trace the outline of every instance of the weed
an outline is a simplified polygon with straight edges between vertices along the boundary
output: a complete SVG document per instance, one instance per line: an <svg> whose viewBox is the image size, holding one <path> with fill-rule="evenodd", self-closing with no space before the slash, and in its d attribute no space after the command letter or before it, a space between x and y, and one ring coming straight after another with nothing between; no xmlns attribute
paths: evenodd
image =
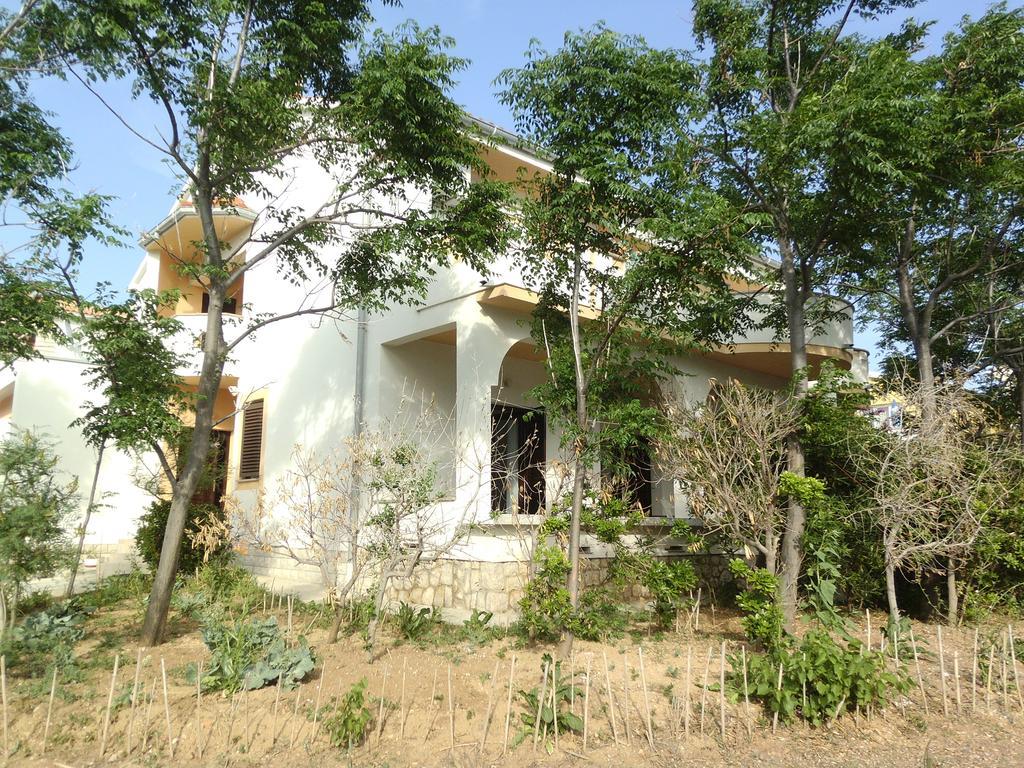
<svg viewBox="0 0 1024 768"><path fill-rule="evenodd" d="M353 685L340 700L334 698L320 711L332 713L323 717L323 727L333 746L349 749L362 744L368 732L373 715L367 705L367 680L363 678Z"/></svg>
<svg viewBox="0 0 1024 768"><path fill-rule="evenodd" d="M439 618L434 609L425 607L418 610L409 604L402 602L395 616L395 623L400 636L408 641L416 641L421 639L439 623Z"/></svg>

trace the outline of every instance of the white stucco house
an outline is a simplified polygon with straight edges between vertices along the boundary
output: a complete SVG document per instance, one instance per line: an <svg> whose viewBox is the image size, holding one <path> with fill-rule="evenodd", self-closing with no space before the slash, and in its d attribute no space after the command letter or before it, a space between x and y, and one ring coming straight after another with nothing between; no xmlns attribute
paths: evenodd
<svg viewBox="0 0 1024 768"><path fill-rule="evenodd" d="M327 451L361 427L369 428L389 418L411 390L432 399L439 410L453 414L457 448L473 458L460 463L449 504L474 525L460 545L427 570L420 581L403 585L410 601L436 605L458 616L477 608L493 611L499 619L514 612L525 574L522 532L551 500L544 494L560 456L559 437L527 393L545 377L543 346L529 336L529 316L538 299L511 258L499 258L486 276L459 262L437 273L423 302L341 322L302 317L272 324L236 348L227 363L215 417L224 457L223 488L243 506L270 492L290 468L295 446ZM39 341L43 359L21 362L0 377L0 424L35 428L56 438L66 471L90 483L96 456L70 426L88 395L78 353ZM197 216L187 200L178 200L160 223L140 240L144 253L129 287L182 290L174 313L183 325L182 350L192 349L206 322L202 286L180 276L173 258L187 259L200 231ZM712 380L729 378L775 387L784 385L789 371L788 346L765 330L741 334L716 351L672 360L680 374L671 385L691 399L703 398ZM138 460L112 451L104 460L98 483L106 505L93 516L86 542L99 551L125 551L131 547L135 519L149 501L133 480ZM284 282L270 262L246 272L226 306L241 328L252 315L295 311L316 287ZM828 359L866 379L867 353L854 347L851 306L827 297L839 311L839 317L809 339L811 369ZM519 169L545 172L546 161L522 149L513 137L494 127L481 153L497 178L514 180ZM251 549L242 559L261 576L281 587L317 589L320 577L314 569L297 568L289 559ZM644 478L644 507L652 527L687 514L684 494L659 478L655 465ZM261 225L259 200L241 200L216 218L224 242L239 242ZM295 168L289 204L312 205L324 176L313 166ZM538 447L495 484L491 476L528 432L539 434ZM195 384L199 355L180 371L186 387ZM586 552L599 557L598 548L585 540Z"/></svg>

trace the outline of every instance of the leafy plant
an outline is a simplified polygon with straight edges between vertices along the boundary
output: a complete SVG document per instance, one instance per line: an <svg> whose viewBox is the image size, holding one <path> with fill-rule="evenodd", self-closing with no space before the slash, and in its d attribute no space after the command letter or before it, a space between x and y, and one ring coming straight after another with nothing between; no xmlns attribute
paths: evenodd
<svg viewBox="0 0 1024 768"><path fill-rule="evenodd" d="M572 677L563 675L561 671L561 661L552 663L552 657L547 653L542 657L542 665L548 668L548 676L545 685L527 690L521 689L518 693L525 710L520 713L521 728L515 740L515 744L521 743L534 729L537 723L538 705L540 712L540 720L539 727L548 733L553 733L555 718L560 732L582 732L583 721L569 710L572 697L582 697L582 690L579 683ZM538 702L543 693L544 702ZM555 701L552 706L552 694Z"/></svg>
<svg viewBox="0 0 1024 768"><path fill-rule="evenodd" d="M202 680L203 690L223 690L229 692L258 689L281 680L282 687L292 689L313 671L317 657L304 636L299 638L296 646L289 646L281 634L275 616L263 619L235 620L230 622L213 619L207 620L202 632L204 642L212 653Z"/></svg>
<svg viewBox="0 0 1024 768"><path fill-rule="evenodd" d="M557 640L568 625L572 613L566 581L569 570L569 561L565 552L559 547L551 545L541 545L536 548L534 574L527 584L519 604L520 612L518 628L531 639Z"/></svg>
<svg viewBox="0 0 1024 768"><path fill-rule="evenodd" d="M340 700L333 699L322 711L331 713L323 718L323 727L333 746L348 748L360 745L365 738L373 716L367 705L366 691L368 683L366 678L362 678L351 687Z"/></svg>
<svg viewBox="0 0 1024 768"><path fill-rule="evenodd" d="M136 549L144 562L151 570L155 570L158 564L170 510L170 501L160 499L153 502L140 517L135 536ZM223 519L223 511L215 504L189 504L184 542L180 549L178 569L182 573L191 573L204 564L204 556L200 550L192 546L192 539L202 525L213 519Z"/></svg>
<svg viewBox="0 0 1024 768"><path fill-rule="evenodd" d="M403 601L395 615L396 626L401 637L410 641L420 640L437 625L439 619L433 608L425 607L417 609Z"/></svg>
<svg viewBox="0 0 1024 768"><path fill-rule="evenodd" d="M730 561L729 568L733 576L745 582L745 589L737 597L738 608L745 614L741 621L745 632L749 638L761 644L772 655L780 649L783 639L783 614L778 602L778 583L776 577L768 570L761 568L752 568L745 562L738 558Z"/></svg>
<svg viewBox="0 0 1024 768"><path fill-rule="evenodd" d="M493 617L493 612L488 611L474 610L471 616L463 622L462 629L462 635L468 641L474 644L480 645L489 641L493 635L493 628L487 626Z"/></svg>
<svg viewBox="0 0 1024 768"><path fill-rule="evenodd" d="M0 645L0 652L5 656L9 671L29 677L42 677L50 670L56 668L64 670L73 665L73 647L85 635L84 621L88 613L76 598L29 616L19 625L9 632Z"/></svg>

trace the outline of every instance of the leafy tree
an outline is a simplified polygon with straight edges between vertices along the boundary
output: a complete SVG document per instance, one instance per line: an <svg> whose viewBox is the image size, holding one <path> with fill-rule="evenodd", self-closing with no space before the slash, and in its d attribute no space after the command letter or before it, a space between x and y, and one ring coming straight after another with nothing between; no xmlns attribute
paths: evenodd
<svg viewBox="0 0 1024 768"><path fill-rule="evenodd" d="M526 66L500 74L501 100L512 109L517 129L550 160L551 170L524 181L526 194L521 200L522 232L516 246L528 283L540 297L533 319L533 334L548 349L549 382L536 391L552 420L563 428L563 440L572 455L572 490L569 504L567 588L570 612L578 609L580 598L580 536L588 472L599 462L605 474L627 474L627 457L643 447L646 427L657 428L651 409L652 382L670 372L665 353L688 351L724 338L734 329L736 300L724 277L744 260L742 233L749 224L706 189L692 185L694 156L680 134L680 116L693 105L698 69L678 52L652 50L642 40L599 29L567 34L559 51L531 48Z"/></svg>
<svg viewBox="0 0 1024 768"><path fill-rule="evenodd" d="M827 259L847 235L837 214L841 192L835 183L825 148L846 138L834 129L835 115L848 108L850 100L861 97L839 87L863 60L864 41L844 33L851 16L869 20L898 7L914 5L915 0L695 0L694 30L700 49L707 55L700 86L707 97L706 117L693 128L708 179L741 211L759 214L760 225L751 234L767 255L779 258L764 275L777 300L770 319L788 343L797 398L807 392L807 331L829 315L829 302L815 300L816 292L828 284ZM790 499L782 545L782 603L789 625L795 616L805 513L799 502ZM804 473L804 455L796 435L788 441L789 470L799 475Z"/></svg>
<svg viewBox="0 0 1024 768"><path fill-rule="evenodd" d="M1024 121L1024 11L999 4L976 20L965 19L958 30L947 35L939 55L916 57L924 27L910 31L904 41L876 46L863 69L852 74L837 90L850 94L848 108L838 121L850 138L831 148L853 210L875 208L875 215L848 220L854 236L846 243L852 281L849 292L866 297L890 347L908 346L914 355L914 371L924 388L924 407L932 411L935 400L928 395L939 375L975 369L979 361L991 362L997 355L1012 366L1021 347L1008 316L1019 304L1020 279L1024 269L1021 240L1024 235L1024 161L1020 127Z"/></svg>
<svg viewBox="0 0 1024 768"><path fill-rule="evenodd" d="M67 563L71 552L66 527L77 503L77 481L64 482L58 475L58 460L51 446L36 433L18 430L0 442L0 636L9 624L13 626L21 593L27 583L33 579L51 576Z"/></svg>
<svg viewBox="0 0 1024 768"><path fill-rule="evenodd" d="M503 236L500 186L486 183L469 186L465 170L479 161L459 108L446 95L464 61L446 53L452 42L437 30L408 25L394 35L367 31L372 17L362 0L260 2L253 0L206 0L182 5L151 0L90 0L75 2L50 0L29 21L47 61L78 61L69 71L92 89L97 79L130 78L136 96L153 99L165 109L167 124L155 136L117 116L136 137L167 158L180 177L203 227L198 260L178 265L186 276L199 282L210 298L193 410L195 428L181 468L167 479L173 490L168 526L143 628L143 642L157 644L163 635L188 506L210 448L214 405L225 361L239 343L270 323L302 315L341 315L354 306L381 307L422 291L434 266L455 257L478 267ZM319 287L310 303L268 316L254 317L230 344L225 340L223 304L228 293L251 269L267 262L287 280ZM238 242L222 243L214 225L214 209L231 207L237 197L266 202L251 232ZM309 208L295 207L282 195L297 163L310 163L324 176L326 200ZM451 202L431 207L430 200Z"/></svg>

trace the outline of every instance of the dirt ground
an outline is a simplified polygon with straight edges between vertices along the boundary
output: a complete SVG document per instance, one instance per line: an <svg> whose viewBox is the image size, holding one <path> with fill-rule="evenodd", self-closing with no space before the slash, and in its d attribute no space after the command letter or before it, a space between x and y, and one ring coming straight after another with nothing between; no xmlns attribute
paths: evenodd
<svg viewBox="0 0 1024 768"><path fill-rule="evenodd" d="M287 765L411 767L448 766L792 766L796 768L836 766L1024 766L1024 710L1008 665L1006 693L997 650L991 683L980 675L972 688L974 629L943 630L947 716L944 712L936 627L914 623L928 711L926 715L912 657L901 652L916 682L907 697L870 716L845 716L823 728L780 724L776 732L755 705L726 704L724 738L719 694L702 686L719 680L722 643L737 653L743 638L735 614L702 619L701 628L653 638L635 636L608 644L577 642L573 667L578 672L592 669L586 749L579 735L543 739L534 749L532 735L502 755L511 662L515 660L515 690L540 684L546 647L524 647L512 636L483 644L397 644L389 638L385 651L371 666L357 636L327 646L322 628L313 628L308 635L320 658L317 674L292 692L269 688L232 697L204 693L198 706L194 687L185 682L185 666L209 657L194 626L156 650L143 654L139 678L144 692L134 713L129 703L137 650L111 637L131 638L140 611L120 608L102 612L107 639L82 643L79 655L107 654L82 683L58 684L44 756L42 752L50 681L8 679L8 765L254 766ZM306 713L362 678L368 679L374 720L367 743L348 752L331 746ZM100 756L112 665L104 662L119 652L120 662L104 753ZM994 622L978 629L982 658L1006 627ZM510 742L514 739L523 705L513 698ZM613 738L607 692L611 683L619 744ZM168 707L164 707L161 662L167 673ZM584 717L584 697L578 697L575 712ZM649 710L653 745L646 729Z"/></svg>

